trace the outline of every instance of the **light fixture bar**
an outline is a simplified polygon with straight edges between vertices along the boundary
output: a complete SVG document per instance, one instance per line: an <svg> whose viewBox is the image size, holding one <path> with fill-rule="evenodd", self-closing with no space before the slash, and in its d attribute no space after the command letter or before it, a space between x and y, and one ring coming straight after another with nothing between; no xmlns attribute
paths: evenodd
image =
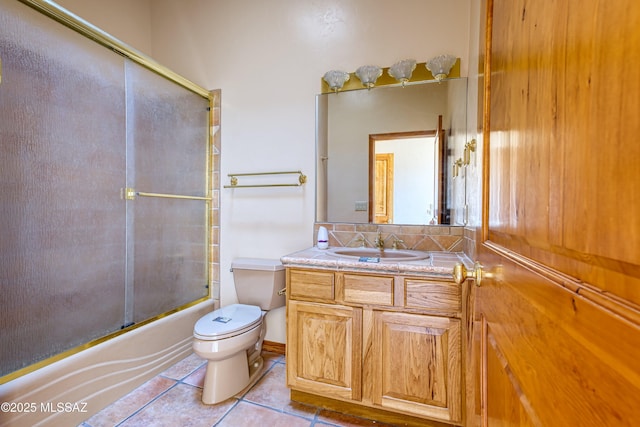
<svg viewBox="0 0 640 427"><path fill-rule="evenodd" d="M426 68L426 62L418 63L410 78L406 84L411 84L417 82L436 80L432 73ZM350 79L345 82L340 92L355 90L362 90L364 87L361 82L356 76L355 73L350 73ZM399 82L388 74L389 67L383 69L382 75L376 80L375 87L394 85L400 85ZM458 57L450 72L448 73L447 78L458 78L461 76L460 71L460 60ZM320 93L324 94L334 92L325 81L321 78L321 84Z"/></svg>

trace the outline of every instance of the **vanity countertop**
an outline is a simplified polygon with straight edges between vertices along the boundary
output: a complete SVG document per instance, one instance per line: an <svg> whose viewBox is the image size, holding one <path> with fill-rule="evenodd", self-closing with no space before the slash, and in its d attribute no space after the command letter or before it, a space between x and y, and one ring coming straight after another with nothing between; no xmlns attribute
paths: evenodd
<svg viewBox="0 0 640 427"><path fill-rule="evenodd" d="M469 268L474 264L463 252L429 252L429 257L421 260L409 261L362 262L356 259L334 256L325 249L319 249L315 246L283 256L281 261L285 267L314 268L339 270L344 271L366 271L382 273L405 274L424 276L431 276L451 278L454 265L460 262Z"/></svg>

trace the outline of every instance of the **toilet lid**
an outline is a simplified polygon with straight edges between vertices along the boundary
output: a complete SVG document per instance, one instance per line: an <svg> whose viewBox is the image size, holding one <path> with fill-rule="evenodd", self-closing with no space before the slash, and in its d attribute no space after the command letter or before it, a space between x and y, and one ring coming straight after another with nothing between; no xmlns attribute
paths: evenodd
<svg viewBox="0 0 640 427"><path fill-rule="evenodd" d="M262 317L262 312L259 306L240 304L232 304L216 310L205 315L196 322L194 329L194 337L199 339L208 340L216 340L237 335L255 327L260 324Z"/></svg>

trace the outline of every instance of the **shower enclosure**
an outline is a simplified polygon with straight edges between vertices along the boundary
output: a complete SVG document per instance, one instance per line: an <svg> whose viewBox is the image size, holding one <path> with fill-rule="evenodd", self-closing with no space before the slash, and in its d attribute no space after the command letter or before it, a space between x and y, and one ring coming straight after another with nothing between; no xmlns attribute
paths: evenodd
<svg viewBox="0 0 640 427"><path fill-rule="evenodd" d="M207 298L209 294L209 255L208 234L211 193L210 183L211 99L209 93L124 49L113 48L119 43L94 28L90 37L72 26L62 24L64 12L56 20L29 6L49 9L49 2L0 0L0 245L0 384L28 369Z"/></svg>

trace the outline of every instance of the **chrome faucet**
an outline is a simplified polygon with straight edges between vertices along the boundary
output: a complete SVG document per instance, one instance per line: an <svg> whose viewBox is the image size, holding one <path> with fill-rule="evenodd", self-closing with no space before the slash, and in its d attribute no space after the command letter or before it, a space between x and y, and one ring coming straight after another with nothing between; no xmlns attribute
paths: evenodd
<svg viewBox="0 0 640 427"><path fill-rule="evenodd" d="M384 241L381 236L381 232L379 231L378 231L377 236L374 241L375 247L382 251L384 250Z"/></svg>

